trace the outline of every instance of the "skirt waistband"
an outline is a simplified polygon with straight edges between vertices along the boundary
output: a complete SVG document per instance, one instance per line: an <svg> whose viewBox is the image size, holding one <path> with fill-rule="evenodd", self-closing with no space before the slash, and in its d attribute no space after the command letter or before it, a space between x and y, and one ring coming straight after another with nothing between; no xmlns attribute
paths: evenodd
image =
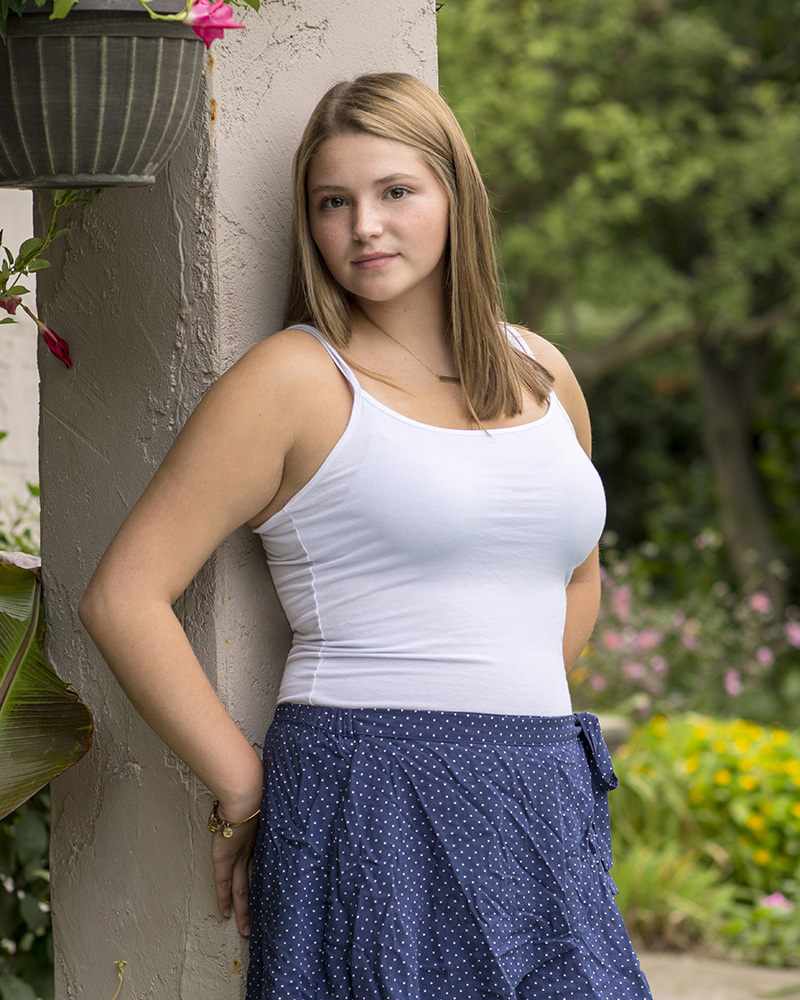
<svg viewBox="0 0 800 1000"><path fill-rule="evenodd" d="M499 745L543 745L564 742L578 737L584 728L581 718L585 713L553 717L404 709L370 708L352 709L284 702L277 706L273 724L292 723L318 727L344 738L365 737L416 740L431 742L479 743Z"/></svg>

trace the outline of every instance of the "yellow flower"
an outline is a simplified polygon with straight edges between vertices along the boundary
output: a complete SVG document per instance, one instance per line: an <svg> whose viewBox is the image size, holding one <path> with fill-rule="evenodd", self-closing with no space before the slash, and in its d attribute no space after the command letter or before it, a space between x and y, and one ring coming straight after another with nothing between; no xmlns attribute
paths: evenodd
<svg viewBox="0 0 800 1000"><path fill-rule="evenodd" d="M684 768L687 773L691 774L696 772L699 766L699 756L693 756L688 758L687 758L684 764Z"/></svg>
<svg viewBox="0 0 800 1000"><path fill-rule="evenodd" d="M800 802L796 802L791 805L790 810L791 814L796 818L800 818Z"/></svg>
<svg viewBox="0 0 800 1000"><path fill-rule="evenodd" d="M752 742L748 739L742 738L737 738L734 742L734 746L736 750L740 753L745 753L749 748Z"/></svg>
<svg viewBox="0 0 800 1000"><path fill-rule="evenodd" d="M712 744L712 748L716 753L721 754L727 753L728 748L728 742L722 739L718 739Z"/></svg>
<svg viewBox="0 0 800 1000"><path fill-rule="evenodd" d="M761 867L768 865L771 860L771 853L765 849L761 848L754 851L753 858L754 863Z"/></svg>
<svg viewBox="0 0 800 1000"><path fill-rule="evenodd" d="M745 772L749 772L755 766L756 762L753 758L747 757L748 758L743 758L739 761L737 766L739 771Z"/></svg>
<svg viewBox="0 0 800 1000"><path fill-rule="evenodd" d="M746 824L747 828L753 833L760 834L764 832L766 825L764 818L757 813L752 813L747 817Z"/></svg>
<svg viewBox="0 0 800 1000"><path fill-rule="evenodd" d="M772 741L774 745L781 746L786 745L789 741L790 737L787 731L781 729L777 729L772 732Z"/></svg>
<svg viewBox="0 0 800 1000"><path fill-rule="evenodd" d="M739 786L746 791L753 791L758 787L759 783L757 779L751 775L746 774L739 777L738 782Z"/></svg>
<svg viewBox="0 0 800 1000"><path fill-rule="evenodd" d="M718 769L714 775L714 783L719 786L726 786L731 784L732 778L731 772L727 769Z"/></svg>

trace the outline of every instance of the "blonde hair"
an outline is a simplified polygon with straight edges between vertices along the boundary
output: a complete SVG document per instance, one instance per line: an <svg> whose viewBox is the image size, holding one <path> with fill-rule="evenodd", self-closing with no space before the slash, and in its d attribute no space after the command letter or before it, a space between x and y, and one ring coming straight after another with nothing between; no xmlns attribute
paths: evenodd
<svg viewBox="0 0 800 1000"><path fill-rule="evenodd" d="M307 179L312 159L324 140L337 135L360 133L402 142L416 150L448 194L450 208L449 233L444 280L449 335L468 413L477 421L521 413L524 389L540 402L546 401L553 377L530 357L513 348L504 330L488 197L470 148L452 111L436 92L413 76L401 73L368 74L334 86L323 96L309 120L294 158L294 197L291 260L284 325L306 321L321 329L335 347L345 350L350 338L351 295L333 279L311 236L308 214Z"/></svg>

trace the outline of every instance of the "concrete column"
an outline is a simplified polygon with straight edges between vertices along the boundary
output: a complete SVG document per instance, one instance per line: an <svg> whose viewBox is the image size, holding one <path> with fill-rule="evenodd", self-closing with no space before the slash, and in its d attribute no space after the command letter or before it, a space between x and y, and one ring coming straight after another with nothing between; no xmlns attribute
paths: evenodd
<svg viewBox="0 0 800 1000"><path fill-rule="evenodd" d="M53 895L57 999L111 1000L118 983L116 961L127 961L120 1000L239 998L247 952L232 923L216 916L205 825L211 797L135 715L78 623L76 604L101 554L206 387L245 351L280 326L289 237L290 158L311 107L331 83L364 71L401 69L436 83L434 0L262 0L261 14L235 9L248 28L214 44L203 95L190 133L152 189L109 190L74 216L74 230L39 280L39 313L70 342L75 366L69 371L40 349L42 528L48 627L48 655L60 674L73 682L96 716L95 746L83 761L53 783ZM272 710L288 641L287 627L269 583L261 548L245 528L221 545L181 601L180 612L198 654L228 707L254 744L260 745ZM37 196L37 224L41 228L47 209L46 196Z"/></svg>

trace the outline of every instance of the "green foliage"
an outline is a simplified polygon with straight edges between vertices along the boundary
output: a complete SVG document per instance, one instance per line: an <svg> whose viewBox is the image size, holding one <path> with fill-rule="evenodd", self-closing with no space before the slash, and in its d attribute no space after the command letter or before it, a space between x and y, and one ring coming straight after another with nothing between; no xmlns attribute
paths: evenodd
<svg viewBox="0 0 800 1000"><path fill-rule="evenodd" d="M0 824L0 999L5 1000L51 1000L54 994L53 977L53 952L49 902L49 832L50 812L49 791L45 788Z"/></svg>
<svg viewBox="0 0 800 1000"><path fill-rule="evenodd" d="M620 313L634 305L668 310L674 318L705 316L721 329L741 322L764 305L762 284L778 283L782 297L799 287L795 262L800 246L800 206L793 165L800 146L800 120L795 112L800 65L783 50L800 26L800 11L780 0L738 7L735 17L725 2L626 0L604 5L590 0L465 0L444 6L439 17L440 86L475 136L475 147L499 208L504 263L511 278L510 296L518 309L540 288L561 289L566 284L595 306ZM603 336L602 313L586 317L586 337ZM560 291L552 300L560 316L565 302Z"/></svg>
<svg viewBox="0 0 800 1000"><path fill-rule="evenodd" d="M576 702L597 711L615 711L643 718L656 712L671 713L689 708L710 714L738 715L746 704L749 716L767 722L779 718L800 724L797 666L800 661L800 609L791 606L784 616L776 613L767 595L759 592L743 597L714 575L721 539L718 532L709 527L693 540L662 547L650 542L628 552L624 560L614 548L603 549L603 584L600 612L594 634L569 676ZM663 592L658 579L677 558L686 560L686 591L677 599ZM607 543L615 540L610 533L603 537Z"/></svg>
<svg viewBox="0 0 800 1000"><path fill-rule="evenodd" d="M734 889L719 872L702 864L696 851L687 851L677 842L661 842L660 837L657 844L641 843L626 844L624 851L617 850L613 873L620 891L617 901L635 946L664 950L676 949L683 950L705 942L721 931L734 903Z"/></svg>
<svg viewBox="0 0 800 1000"><path fill-rule="evenodd" d="M39 514L39 486L28 482L27 487L28 497L23 501L15 500L12 511L0 507L0 551L19 551L33 555L39 555L39 548L37 539ZM0 440L6 436L4 432L0 432Z"/></svg>
<svg viewBox="0 0 800 1000"><path fill-rule="evenodd" d="M796 878L800 848L800 735L777 727L767 728L739 719L723 722L695 714L668 719L659 715L640 727L614 759L621 786L610 799L617 863L614 868L622 910L647 943L687 943L697 941L723 947L749 959L774 964L796 964L799 953L796 947L799 932ZM692 900L707 911L706 915L691 906Z"/></svg>

